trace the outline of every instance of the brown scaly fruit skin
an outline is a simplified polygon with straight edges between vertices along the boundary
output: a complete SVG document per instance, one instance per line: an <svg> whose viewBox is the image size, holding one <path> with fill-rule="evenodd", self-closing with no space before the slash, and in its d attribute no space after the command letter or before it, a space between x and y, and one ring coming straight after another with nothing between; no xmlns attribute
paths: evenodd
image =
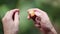
<svg viewBox="0 0 60 34"><path fill-rule="evenodd" d="M47 14L45 14L47 13L39 9L35 8L31 9L29 9L28 12L28 19L31 19L29 18L33 19L34 23L35 21L35 26L39 28L43 33L44 34L57 34L57 33L51 23ZM40 14L41 14L41 15L40 16Z"/></svg>

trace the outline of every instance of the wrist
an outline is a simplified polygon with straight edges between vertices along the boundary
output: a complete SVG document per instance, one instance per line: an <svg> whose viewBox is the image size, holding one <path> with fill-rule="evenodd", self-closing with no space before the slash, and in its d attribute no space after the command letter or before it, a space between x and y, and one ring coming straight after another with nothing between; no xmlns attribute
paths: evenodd
<svg viewBox="0 0 60 34"><path fill-rule="evenodd" d="M57 34L56 30L53 28L52 27L51 31L53 34Z"/></svg>

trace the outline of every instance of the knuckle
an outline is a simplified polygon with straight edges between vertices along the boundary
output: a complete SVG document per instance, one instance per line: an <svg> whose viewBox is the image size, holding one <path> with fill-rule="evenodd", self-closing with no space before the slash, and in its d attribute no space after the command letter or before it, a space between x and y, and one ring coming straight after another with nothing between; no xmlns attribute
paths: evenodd
<svg viewBox="0 0 60 34"><path fill-rule="evenodd" d="M38 22L42 21L41 20L41 18L40 17L36 17L35 21L36 20Z"/></svg>
<svg viewBox="0 0 60 34"><path fill-rule="evenodd" d="M2 17L2 22L6 22L10 20L10 19L4 17L3 19Z"/></svg>
<svg viewBox="0 0 60 34"><path fill-rule="evenodd" d="M2 21L4 21L4 18L2 18Z"/></svg>
<svg viewBox="0 0 60 34"><path fill-rule="evenodd" d="M2 21L5 21L7 19L4 17L3 16Z"/></svg>
<svg viewBox="0 0 60 34"><path fill-rule="evenodd" d="M2 18L2 21L3 23L6 22L6 18Z"/></svg>

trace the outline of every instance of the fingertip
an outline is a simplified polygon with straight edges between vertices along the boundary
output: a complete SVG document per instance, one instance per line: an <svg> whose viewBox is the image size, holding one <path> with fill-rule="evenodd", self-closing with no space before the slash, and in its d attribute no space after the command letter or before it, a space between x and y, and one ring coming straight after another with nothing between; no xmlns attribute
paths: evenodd
<svg viewBox="0 0 60 34"><path fill-rule="evenodd" d="M19 16L18 12L16 12L14 18L15 21L18 21L19 20Z"/></svg>
<svg viewBox="0 0 60 34"><path fill-rule="evenodd" d="M13 13L14 12L18 12L19 15L19 9L14 9Z"/></svg>
<svg viewBox="0 0 60 34"><path fill-rule="evenodd" d="M28 14L27 18L30 19L30 16Z"/></svg>

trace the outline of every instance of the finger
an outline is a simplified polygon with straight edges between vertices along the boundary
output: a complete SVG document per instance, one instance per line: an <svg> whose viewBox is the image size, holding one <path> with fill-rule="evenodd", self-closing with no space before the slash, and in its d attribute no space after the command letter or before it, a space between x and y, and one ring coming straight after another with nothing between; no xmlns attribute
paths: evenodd
<svg viewBox="0 0 60 34"><path fill-rule="evenodd" d="M39 12L35 12L36 17L37 16L41 16L41 13Z"/></svg>
<svg viewBox="0 0 60 34"><path fill-rule="evenodd" d="M30 16L28 14L27 18L30 19Z"/></svg>
<svg viewBox="0 0 60 34"><path fill-rule="evenodd" d="M41 28L41 25L37 24L35 24L35 27L40 28Z"/></svg>
<svg viewBox="0 0 60 34"><path fill-rule="evenodd" d="M41 18L40 17L36 17L35 20L36 23L40 23L41 22Z"/></svg>
<svg viewBox="0 0 60 34"><path fill-rule="evenodd" d="M9 17L12 18L13 14L13 13L17 11L18 13L19 9L12 9L14 10L10 10Z"/></svg>
<svg viewBox="0 0 60 34"><path fill-rule="evenodd" d="M18 12L16 12L14 18L15 25L17 25L19 22L19 17Z"/></svg>

